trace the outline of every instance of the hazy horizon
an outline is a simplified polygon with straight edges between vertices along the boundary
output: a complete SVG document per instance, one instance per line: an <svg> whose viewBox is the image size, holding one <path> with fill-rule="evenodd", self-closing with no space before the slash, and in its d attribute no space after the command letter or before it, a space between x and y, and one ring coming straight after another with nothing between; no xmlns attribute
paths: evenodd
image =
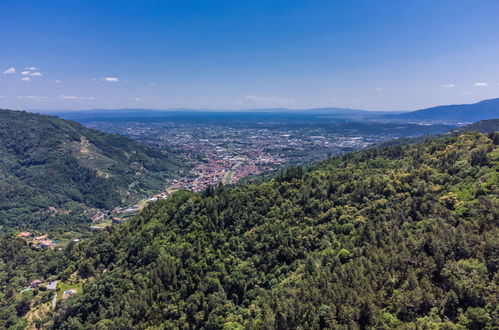
<svg viewBox="0 0 499 330"><path fill-rule="evenodd" d="M426 108L416 109L385 110L378 110L358 109L348 108L330 107L308 108L283 108L285 107L261 108L228 109L214 108L152 108L138 107L116 108L97 108L99 107L80 109L12 109L15 110L21 110L38 113L55 113L87 111L116 111L137 110L173 112L177 111L182 112L182 111L189 112L189 111L196 112L244 112L248 113L265 111L266 112L272 112L272 110L284 112L287 110L291 112L296 112L313 110L328 109L348 110L357 111L362 111L386 113L399 113L417 111L441 106L456 105L461 105L459 104L437 104ZM493 99L484 99L486 100L481 100L471 103L462 103L465 104L472 104Z"/></svg>
<svg viewBox="0 0 499 330"><path fill-rule="evenodd" d="M150 108L154 109L187 108L218 109L281 108L300 109L330 107L388 111L416 110L438 105L470 103L499 96L499 19L499 2L488 0L393 2L339 1L223 1L211 2L189 1L167 1L159 3L106 1L47 1L7 0L2 2L3 12L16 15L5 15L0 22L2 49L0 56L0 108L79 110L97 108Z"/></svg>

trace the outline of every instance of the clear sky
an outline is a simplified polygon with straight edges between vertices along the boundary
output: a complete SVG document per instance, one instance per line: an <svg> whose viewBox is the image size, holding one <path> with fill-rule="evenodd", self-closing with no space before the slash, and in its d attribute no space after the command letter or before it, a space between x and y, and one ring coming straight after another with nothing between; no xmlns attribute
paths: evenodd
<svg viewBox="0 0 499 330"><path fill-rule="evenodd" d="M70 109L140 107L155 108L196 108L231 109L276 107L303 108L331 106L381 110L416 109L439 104L466 103L499 96L499 0L396 0L388 1L325 0L271 0L129 1L59 0L1 0L0 8L0 107L20 109Z"/></svg>

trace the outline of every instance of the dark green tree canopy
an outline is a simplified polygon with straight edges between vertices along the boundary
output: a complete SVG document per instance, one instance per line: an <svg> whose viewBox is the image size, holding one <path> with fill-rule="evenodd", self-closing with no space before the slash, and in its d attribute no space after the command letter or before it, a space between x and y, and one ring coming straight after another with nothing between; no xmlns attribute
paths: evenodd
<svg viewBox="0 0 499 330"><path fill-rule="evenodd" d="M200 194L180 191L167 200L153 203L127 225L74 246L68 256L81 276L91 278L84 286L84 293L72 299L56 313L54 327L71 329L76 325L92 328L136 328L272 329L367 328L373 329L490 328L498 324L497 308L499 244L499 150L494 135L468 133L457 136L429 140L423 143L371 149L347 154L316 165L309 169L292 168L263 184L215 188Z"/></svg>

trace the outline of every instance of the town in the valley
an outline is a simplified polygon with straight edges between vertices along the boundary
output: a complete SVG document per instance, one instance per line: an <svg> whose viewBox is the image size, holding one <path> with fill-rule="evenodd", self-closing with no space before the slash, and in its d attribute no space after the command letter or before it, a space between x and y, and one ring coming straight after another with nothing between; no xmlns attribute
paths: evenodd
<svg viewBox="0 0 499 330"><path fill-rule="evenodd" d="M100 211L92 215L91 229L97 230L113 224L120 224L149 202L164 198L176 190L185 189L197 192L220 183L226 185L235 184L246 178L267 174L287 166L308 164L349 151L357 150L384 141L399 137L419 135L430 128L419 125L404 124L400 125L380 124L367 125L329 120L319 117L268 116L241 118L239 114L220 115L214 119L203 120L208 117L198 118L199 114L183 114L178 118L156 118L136 120L106 120L101 118L84 120L83 124L88 127L123 135L143 143L158 147L166 152L175 152L181 156L187 166L168 182L165 182L165 189L134 205L106 211Z"/></svg>

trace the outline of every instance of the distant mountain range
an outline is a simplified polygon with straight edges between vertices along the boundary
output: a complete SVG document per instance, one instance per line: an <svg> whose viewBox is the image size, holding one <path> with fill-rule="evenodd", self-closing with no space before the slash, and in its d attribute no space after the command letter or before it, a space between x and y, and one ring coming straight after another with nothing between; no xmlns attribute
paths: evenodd
<svg viewBox="0 0 499 330"><path fill-rule="evenodd" d="M137 118L170 118L189 115L202 116L218 114L220 116L249 116L257 114L262 116L274 114L283 115L293 115L326 116L330 118L353 120L412 122L429 122L455 124L465 124L481 120L499 118L499 97L471 104L446 105L413 111L371 111L355 109L328 107L323 108L301 109L272 108L262 109L228 110L202 109L152 109L138 108L116 109L98 109L71 111L37 110L33 112L52 114L67 119L81 121L98 119L98 120L114 118L126 119Z"/></svg>
<svg viewBox="0 0 499 330"><path fill-rule="evenodd" d="M481 101L481 102L470 104L450 105L440 106L414 111L405 113L383 115L382 118L391 119L417 121L442 121L473 122L481 120L499 118L499 98Z"/></svg>
<svg viewBox="0 0 499 330"><path fill-rule="evenodd" d="M310 114L334 116L340 118L344 118L375 119L405 121L425 121L453 123L469 123L482 120L499 118L499 98L484 100L476 103L470 104L447 105L439 106L413 111L371 111L342 108L320 108L300 110L286 110L290 113L306 113Z"/></svg>
<svg viewBox="0 0 499 330"><path fill-rule="evenodd" d="M196 109L163 109L127 108L125 109L97 109L70 111L37 110L36 112L59 116L59 117L82 122L96 120L118 119L123 120L135 120L156 118L164 120L170 118L174 119L193 117L212 119L216 117L221 118L242 119L259 117L268 119L270 118L314 116L326 116L333 119L363 120L391 113L393 112L382 112L350 109L334 108L300 109L301 110L280 108L258 109L230 110Z"/></svg>

